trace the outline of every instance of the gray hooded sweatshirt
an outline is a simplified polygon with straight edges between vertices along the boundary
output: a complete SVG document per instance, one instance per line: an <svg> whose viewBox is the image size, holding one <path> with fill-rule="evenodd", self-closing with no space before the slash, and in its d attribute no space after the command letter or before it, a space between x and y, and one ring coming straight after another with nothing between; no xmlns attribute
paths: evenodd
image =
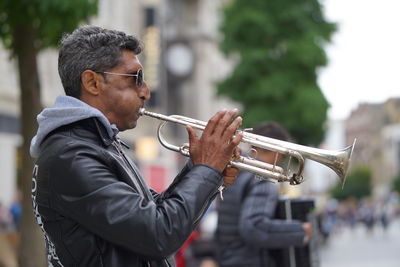
<svg viewBox="0 0 400 267"><path fill-rule="evenodd" d="M39 127L36 136L31 140L30 153L32 157L37 158L40 153L40 146L45 137L52 131L62 126L66 125L85 119L93 117L97 118L106 128L111 139L118 133L117 127L113 124L111 124L101 111L83 102L76 98L62 95L57 97L53 107L45 108L37 117Z"/></svg>

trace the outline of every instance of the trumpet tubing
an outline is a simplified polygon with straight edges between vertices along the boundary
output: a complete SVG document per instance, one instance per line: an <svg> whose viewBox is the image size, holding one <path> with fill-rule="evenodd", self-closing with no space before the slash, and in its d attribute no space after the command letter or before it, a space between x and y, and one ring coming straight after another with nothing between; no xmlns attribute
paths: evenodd
<svg viewBox="0 0 400 267"><path fill-rule="evenodd" d="M285 170L275 164L270 164L252 158L240 156L239 158L232 159L229 164L234 167L251 172L262 178L263 177L271 178L281 182L290 182L290 184L300 184L303 180L302 174L303 174L305 159L315 161L328 167L334 171L338 176L343 187L350 163L351 155L355 145L356 139L352 145L340 150L329 150L319 149L254 134L247 132L241 131L243 137L241 142L246 143L252 146L268 150L289 156L289 160L293 158L297 159L298 163L297 171L291 173L289 169ZM181 153L182 155L189 156L189 149L187 144L178 146L168 143L163 136L161 132L166 123L171 122L187 126L191 126L196 129L200 130L204 130L206 126L206 122L178 115L165 115L148 111L143 108L138 112L142 115L148 116L162 121L158 128L157 135L161 144L168 149Z"/></svg>

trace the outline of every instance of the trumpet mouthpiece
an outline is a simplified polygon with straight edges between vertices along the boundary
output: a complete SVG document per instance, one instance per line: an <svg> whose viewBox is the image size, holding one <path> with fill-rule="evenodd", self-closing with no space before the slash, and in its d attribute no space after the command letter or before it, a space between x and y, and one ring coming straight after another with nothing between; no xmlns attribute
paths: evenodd
<svg viewBox="0 0 400 267"><path fill-rule="evenodd" d="M139 114L140 116L144 115L144 114L146 110L144 108L140 108L139 110Z"/></svg>

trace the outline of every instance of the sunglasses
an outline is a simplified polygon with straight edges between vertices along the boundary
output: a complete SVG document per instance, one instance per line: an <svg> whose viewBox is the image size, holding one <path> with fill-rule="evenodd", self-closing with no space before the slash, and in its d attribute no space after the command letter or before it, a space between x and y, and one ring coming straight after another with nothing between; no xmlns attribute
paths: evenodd
<svg viewBox="0 0 400 267"><path fill-rule="evenodd" d="M139 88L141 88L143 84L144 80L144 74L142 69L140 69L135 73L137 74L128 74L122 73L104 72L100 72L96 71L96 73L99 73L113 75L123 76L132 77L136 77L135 82L136 80L136 86Z"/></svg>

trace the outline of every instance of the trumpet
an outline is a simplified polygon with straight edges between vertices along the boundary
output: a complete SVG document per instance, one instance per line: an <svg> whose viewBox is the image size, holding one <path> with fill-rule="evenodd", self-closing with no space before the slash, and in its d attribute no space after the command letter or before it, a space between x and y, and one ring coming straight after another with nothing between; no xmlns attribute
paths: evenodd
<svg viewBox="0 0 400 267"><path fill-rule="evenodd" d="M271 178L280 182L288 182L293 185L299 184L303 182L303 175L305 159L315 161L333 170L339 178L340 182L343 188L345 182L346 176L350 163L351 156L355 145L356 139L353 144L341 150L327 150L314 148L250 133L242 130L239 130L243 136L241 143L246 143L252 146L272 151L276 153L275 160L273 164L266 163L247 156L241 156L237 158L232 158L229 165L238 169L248 171L256 175L259 179L263 179L267 180ZM166 123L170 122L192 127L199 130L204 130L207 124L206 122L179 115L165 115L148 111L141 107L138 114L154 118L162 121L158 127L157 134L159 142L167 149L180 153L185 156L190 156L189 151L189 145L186 143L180 146L177 146L167 142L162 134L162 130ZM282 154L289 157L289 161L286 169L277 165L278 154ZM298 162L296 170L290 170L290 163L292 158L295 158Z"/></svg>

